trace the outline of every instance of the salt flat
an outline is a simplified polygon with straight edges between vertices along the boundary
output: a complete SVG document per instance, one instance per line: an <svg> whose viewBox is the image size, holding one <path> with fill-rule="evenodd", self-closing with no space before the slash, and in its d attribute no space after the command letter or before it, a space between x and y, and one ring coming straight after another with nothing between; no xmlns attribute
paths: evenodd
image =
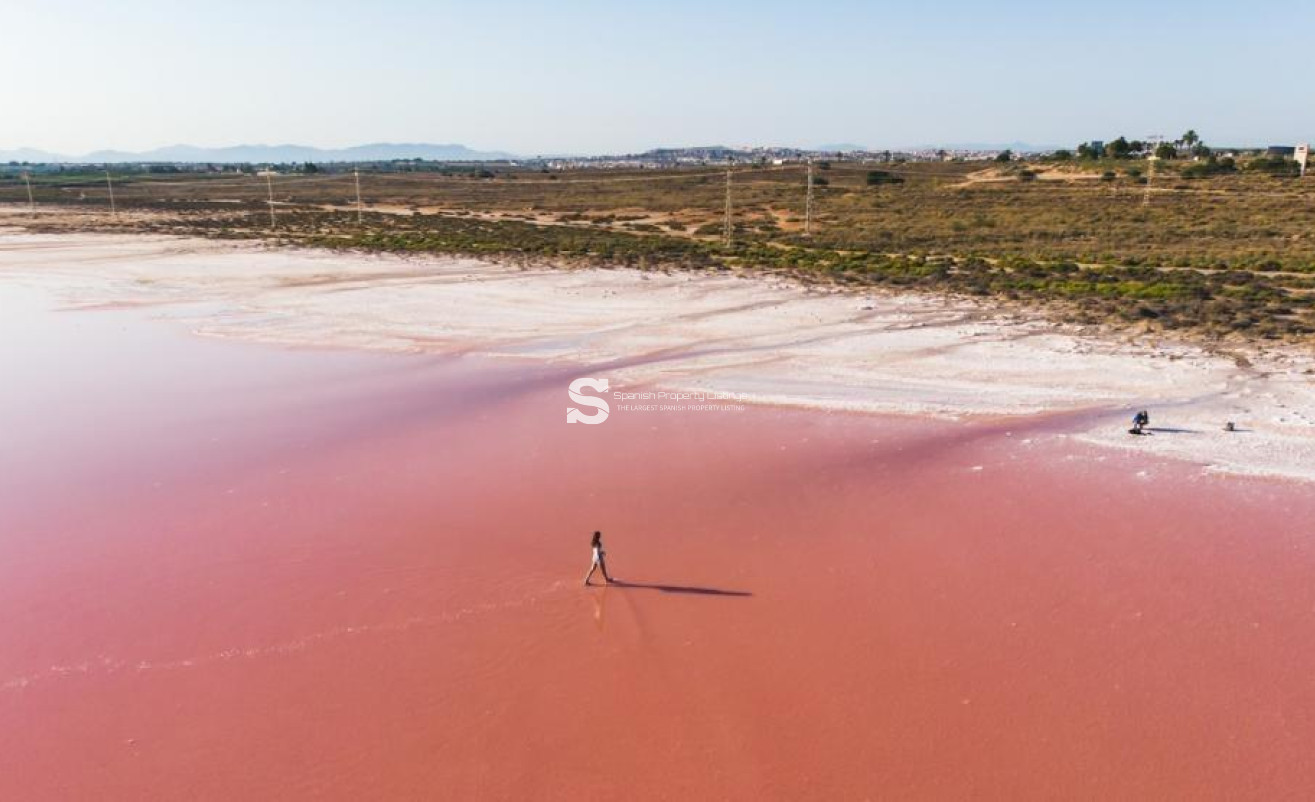
<svg viewBox="0 0 1315 802"><path fill-rule="evenodd" d="M610 379L615 386L645 385L735 393L761 403L832 409L954 417L1025 415L1083 410L1093 413L1072 418L1059 434L1196 462L1212 470L1315 479L1315 355L1280 346L1223 353L1189 342L1151 335L1084 334L963 300L810 289L770 277L628 270L528 268L463 259L321 252L192 239L92 234L38 235L14 232L0 234L0 278L50 287L70 306L204 303L187 321L198 334L303 346L466 353L566 361ZM1126 419L1143 406L1151 410L1153 436L1134 438L1126 434ZM1239 431L1223 431L1230 420Z"/></svg>

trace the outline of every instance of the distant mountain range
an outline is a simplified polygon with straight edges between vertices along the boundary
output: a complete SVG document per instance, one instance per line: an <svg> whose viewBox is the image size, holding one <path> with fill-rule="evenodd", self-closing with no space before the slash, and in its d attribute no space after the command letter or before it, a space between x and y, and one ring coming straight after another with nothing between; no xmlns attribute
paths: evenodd
<svg viewBox="0 0 1315 802"><path fill-rule="evenodd" d="M276 163L303 162L354 162L417 159L436 161L492 161L515 158L512 154L496 151L477 151L460 144L392 143L375 143L340 149L326 149L292 144L276 145L242 145L214 148L207 148L181 144L139 152L103 150L77 156L71 156L27 148L0 151L0 162L93 163L154 162L177 163Z"/></svg>
<svg viewBox="0 0 1315 802"><path fill-rule="evenodd" d="M52 163L114 163L137 162L180 163L245 163L254 164L320 162L361 162L418 159L430 161L493 161L515 159L515 155L500 151L479 151L459 144L398 143L374 143L339 149L327 149L294 144L268 145L257 144L210 148L181 144L138 152L102 150L80 155L66 155L30 148L0 150L0 164L8 162ZM1009 149L1018 152L1036 152L1053 151L1056 147L1014 142L1010 143L966 143L926 145L887 149L905 152L943 149L953 151L995 151ZM884 150L848 143L820 145L814 152L827 153ZM698 148L663 148L653 152L679 151L691 153L736 150L718 146Z"/></svg>

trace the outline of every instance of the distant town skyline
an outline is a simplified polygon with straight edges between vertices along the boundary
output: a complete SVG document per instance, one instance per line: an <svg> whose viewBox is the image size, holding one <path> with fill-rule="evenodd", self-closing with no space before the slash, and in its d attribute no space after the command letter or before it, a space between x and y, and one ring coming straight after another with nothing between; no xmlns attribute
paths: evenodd
<svg viewBox="0 0 1315 802"><path fill-rule="evenodd" d="M142 151L185 143L205 147L288 143L333 149L380 142L459 143L477 150L520 154L616 154L692 145L817 147L837 141L887 149L964 143L1069 146L1092 138L1175 136L1190 128L1219 145L1261 145L1315 139L1315 107L1305 101L1306 61L1315 8L1283 0L1241 10L1219 2L1063 4L1008 0L989 5L946 0L933 13L912 5L825 0L807 5L770 0L705 3L676 0L657 6L571 1L548 5L507 0L473 3L390 0L365 5L338 0L177 4L154 0L48 0L5 9L6 44L0 55L7 81L0 151L31 148L75 157L96 150Z"/></svg>

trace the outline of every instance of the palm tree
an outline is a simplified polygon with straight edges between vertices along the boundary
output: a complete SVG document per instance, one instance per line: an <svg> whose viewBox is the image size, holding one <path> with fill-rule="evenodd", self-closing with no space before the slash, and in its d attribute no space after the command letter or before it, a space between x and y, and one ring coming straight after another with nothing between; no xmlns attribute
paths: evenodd
<svg viewBox="0 0 1315 802"><path fill-rule="evenodd" d="M1199 135L1194 130L1190 129L1182 135L1180 141L1186 148L1191 148L1201 141Z"/></svg>

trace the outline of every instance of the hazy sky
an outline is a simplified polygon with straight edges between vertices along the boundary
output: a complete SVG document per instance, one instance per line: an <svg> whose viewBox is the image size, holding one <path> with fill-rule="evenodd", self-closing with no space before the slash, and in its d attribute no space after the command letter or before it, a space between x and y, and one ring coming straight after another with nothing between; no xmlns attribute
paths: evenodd
<svg viewBox="0 0 1315 802"><path fill-rule="evenodd" d="M634 151L660 145L856 143L875 147L985 141L1071 144L1090 138L1179 134L1191 126L1216 145L1315 140L1315 107L1310 74L1315 8L1310 0L1248 3L1098 0L1079 3L943 0L937 3L749 0L730 2L560 2L374 0L212 0L0 0L0 149L27 146L74 154L98 148L143 149L170 144L296 143L335 147L376 141L449 142L522 153Z"/></svg>

